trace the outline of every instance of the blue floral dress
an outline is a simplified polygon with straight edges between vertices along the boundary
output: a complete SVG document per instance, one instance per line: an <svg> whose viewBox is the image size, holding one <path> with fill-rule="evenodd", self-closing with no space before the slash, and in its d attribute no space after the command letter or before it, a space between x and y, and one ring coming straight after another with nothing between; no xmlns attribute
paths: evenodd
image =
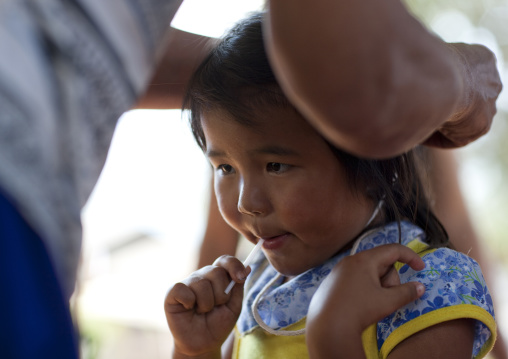
<svg viewBox="0 0 508 359"><path fill-rule="evenodd" d="M429 249L424 240L426 235L420 228L409 222L401 222L402 243L419 253L426 265L422 271L414 271L408 265L396 264L401 282L418 281L425 285L427 291L421 298L401 308L367 330L362 337L367 358L386 358L394 347L408 337L430 326L454 319L469 318L475 320L475 334L472 358L481 358L490 350L494 342L496 329L492 300L487 288L479 266L474 260L463 254L447 248ZM320 266L314 268L284 283L284 277L279 275L262 254L251 264L252 272L246 283L243 309L236 326L236 338L233 358L308 358L303 331L308 308L313 295L323 280L340 260L349 255L351 251L344 251ZM399 242L399 230L396 222L366 233L359 244L357 252L373 248L382 245Z"/></svg>

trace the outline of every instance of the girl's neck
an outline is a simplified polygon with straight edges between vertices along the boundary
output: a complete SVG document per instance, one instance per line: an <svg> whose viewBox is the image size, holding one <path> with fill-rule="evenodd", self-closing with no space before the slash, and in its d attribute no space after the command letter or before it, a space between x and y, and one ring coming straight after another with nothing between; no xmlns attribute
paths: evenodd
<svg viewBox="0 0 508 359"><path fill-rule="evenodd" d="M365 233L370 230L385 224L385 220L386 216L383 210L382 211L383 203L381 200L373 210L372 217L368 221L366 225L362 231L356 236L352 239L336 253L333 254L330 258L351 249L356 241ZM283 283L286 283L297 276L284 276Z"/></svg>

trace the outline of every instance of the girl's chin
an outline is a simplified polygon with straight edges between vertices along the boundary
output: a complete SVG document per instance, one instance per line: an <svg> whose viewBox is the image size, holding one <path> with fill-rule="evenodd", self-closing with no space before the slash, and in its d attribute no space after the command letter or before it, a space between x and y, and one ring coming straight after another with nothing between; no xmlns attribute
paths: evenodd
<svg viewBox="0 0 508 359"><path fill-rule="evenodd" d="M272 266L275 270L286 278L285 281L287 281L305 272L312 268L308 268L296 267L291 265L279 263L277 263L277 261L272 260L271 261L269 257L268 260Z"/></svg>

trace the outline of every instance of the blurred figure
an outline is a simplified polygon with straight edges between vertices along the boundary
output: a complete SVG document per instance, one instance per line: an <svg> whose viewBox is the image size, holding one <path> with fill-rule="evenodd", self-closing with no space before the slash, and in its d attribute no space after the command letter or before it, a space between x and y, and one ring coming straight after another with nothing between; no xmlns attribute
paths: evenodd
<svg viewBox="0 0 508 359"><path fill-rule="evenodd" d="M433 208L437 216L441 221L449 234L450 240L455 249L468 255L476 260L480 265L493 297L494 304L499 303L496 299L495 262L489 252L489 248L482 242L481 237L475 228L462 194L459 181L458 164L454 151L433 148L428 151L429 164L428 177L431 197L435 199ZM491 353L496 359L508 359L508 354L504 334L498 325L498 334L496 343Z"/></svg>
<svg viewBox="0 0 508 359"><path fill-rule="evenodd" d="M0 276L2 321L0 325L2 357L30 358L35 357L68 358L78 357L68 302L74 288L82 235L80 212L94 187L103 167L118 118L137 103L142 107L149 98L162 100L162 107L180 106L183 90L194 64L200 61L208 40L169 30L169 24L183 0L138 0L109 2L61 0L4 0L0 6L0 220L0 262L4 266ZM277 71L294 103L316 121L315 125L335 143L350 148L351 141L364 147L350 149L374 156L380 156L396 152L401 152L431 136L434 143L443 146L460 146L484 134L490 125L500 84L492 54L482 46L446 45L418 23L399 1L391 2L364 0L360 2L332 1L316 8L313 1L289 2L269 2L270 14L266 21L266 42ZM346 91L355 97L343 103L322 104L322 99L333 99ZM138 102L159 63L159 69L145 98ZM359 110L371 109L383 117L364 116ZM329 49L348 48L349 59ZM380 142L373 143L364 128L375 133ZM336 82L332 76L346 76L350 81ZM302 62L311 53L314 64ZM317 83L322 97L314 97ZM385 95L403 102L387 102ZM402 70L396 74L390 71L395 65ZM316 106L327 111L314 114ZM315 69L309 79L308 65ZM470 116L473 107L479 116ZM145 106L158 106L157 100ZM364 24L360 33L356 24ZM34 344L26 346L26 337Z"/></svg>
<svg viewBox="0 0 508 359"><path fill-rule="evenodd" d="M492 259L488 254L488 250L480 239L469 214L461 191L458 175L458 164L453 151L449 150L442 150L430 147L425 149L424 157L427 162L422 174L423 178L427 180L427 185L435 213L444 226L455 249L470 256L476 260L482 268L484 276L491 290L494 302L496 302L494 274L492 270L493 264ZM237 255L237 246L239 239L239 234L223 220L218 209L214 191L212 185L206 231L203 238L196 269L211 264L221 255ZM496 343L491 353L495 359L508 359L508 354L503 334L498 325L498 334Z"/></svg>
<svg viewBox="0 0 508 359"><path fill-rule="evenodd" d="M78 340L69 310L69 298L73 293L80 254L82 233L80 213L94 187L103 167L118 118L133 105L145 89L163 48L168 40L168 25L183 0L114 1L109 2L58 0L7 0L0 3L0 156L0 288L0 357L22 359L35 358L70 359L79 357ZM193 63L187 60L172 71L185 78L185 69ZM182 94L175 91L174 95L181 101Z"/></svg>

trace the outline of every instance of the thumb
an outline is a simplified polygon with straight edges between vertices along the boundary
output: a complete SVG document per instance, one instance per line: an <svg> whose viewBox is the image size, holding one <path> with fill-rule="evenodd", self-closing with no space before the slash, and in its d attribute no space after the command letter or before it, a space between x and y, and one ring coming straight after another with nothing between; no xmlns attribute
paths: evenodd
<svg viewBox="0 0 508 359"><path fill-rule="evenodd" d="M394 310L395 310L411 302L416 300L422 296L425 291L425 287L422 283L418 282L409 282L404 284L387 288L391 293L391 297L393 298Z"/></svg>
<svg viewBox="0 0 508 359"><path fill-rule="evenodd" d="M392 313L398 309L411 302L416 300L422 296L425 291L425 287L422 283L418 282L409 282L404 284L391 287L385 289L388 291L388 295L386 297L385 307L384 307L386 311L382 317L377 319L379 320Z"/></svg>
<svg viewBox="0 0 508 359"><path fill-rule="evenodd" d="M241 311L243 302L243 297L244 283L237 283L232 289L230 294L231 296L227 304L227 305L232 312L239 315Z"/></svg>

